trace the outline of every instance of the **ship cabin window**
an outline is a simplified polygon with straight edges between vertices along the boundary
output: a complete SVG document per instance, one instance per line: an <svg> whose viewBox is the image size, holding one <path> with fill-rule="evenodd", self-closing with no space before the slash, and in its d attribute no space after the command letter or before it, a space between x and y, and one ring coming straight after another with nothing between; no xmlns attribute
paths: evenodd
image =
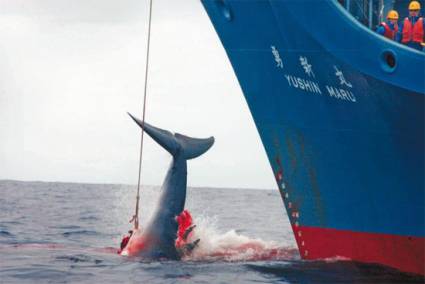
<svg viewBox="0 0 425 284"><path fill-rule="evenodd" d="M384 14L383 7L385 7L385 2L389 2L388 7L393 6L393 0L338 0L339 3L344 6L346 10L356 18L359 22L372 29L381 23L384 18Z"/></svg>

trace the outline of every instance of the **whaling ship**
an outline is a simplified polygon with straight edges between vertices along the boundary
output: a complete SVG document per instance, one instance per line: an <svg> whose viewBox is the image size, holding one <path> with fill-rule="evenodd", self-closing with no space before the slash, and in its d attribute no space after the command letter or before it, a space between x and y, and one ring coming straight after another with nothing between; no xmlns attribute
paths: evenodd
<svg viewBox="0 0 425 284"><path fill-rule="evenodd" d="M290 220L301 256L305 259L316 259L342 257L358 261L382 264L410 273L424 274L425 232L424 215L424 138L425 54L386 39L371 30L382 18L385 11L396 6L403 17L408 1L382 1L270 0L201 0L223 44L240 84L265 148Z"/></svg>

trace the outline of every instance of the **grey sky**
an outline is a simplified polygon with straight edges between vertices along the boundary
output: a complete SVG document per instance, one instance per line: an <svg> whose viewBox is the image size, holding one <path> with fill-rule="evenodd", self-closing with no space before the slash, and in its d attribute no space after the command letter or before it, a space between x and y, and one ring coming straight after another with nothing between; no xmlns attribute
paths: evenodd
<svg viewBox="0 0 425 284"><path fill-rule="evenodd" d="M141 117L145 55L147 16L147 1L131 0L0 0L0 179L11 179L136 184L140 133L138 128L126 115L127 110ZM256 129L232 69L219 40L199 0L154 0L150 79L148 89L147 121L156 126L195 137L216 136L216 144L206 155L189 162L189 185L203 186L273 188L274 180ZM143 183L160 185L171 157L147 137L144 151Z"/></svg>

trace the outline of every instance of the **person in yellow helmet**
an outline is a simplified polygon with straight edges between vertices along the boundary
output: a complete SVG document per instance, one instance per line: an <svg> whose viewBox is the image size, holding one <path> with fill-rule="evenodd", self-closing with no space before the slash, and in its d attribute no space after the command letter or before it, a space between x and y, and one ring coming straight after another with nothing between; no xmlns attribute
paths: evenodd
<svg viewBox="0 0 425 284"><path fill-rule="evenodd" d="M409 5L409 16L405 18L403 22L400 26L397 35L397 41L408 46L418 50L423 50L423 44L425 40L424 36L425 24L424 18L419 16L420 12L421 6L418 1L411 1Z"/></svg>
<svg viewBox="0 0 425 284"><path fill-rule="evenodd" d="M392 10L388 12L387 16L387 20L386 22L382 22L378 27L376 31L377 33L382 35L389 39L394 40L398 32L398 24L397 22L399 18L398 12L394 10Z"/></svg>

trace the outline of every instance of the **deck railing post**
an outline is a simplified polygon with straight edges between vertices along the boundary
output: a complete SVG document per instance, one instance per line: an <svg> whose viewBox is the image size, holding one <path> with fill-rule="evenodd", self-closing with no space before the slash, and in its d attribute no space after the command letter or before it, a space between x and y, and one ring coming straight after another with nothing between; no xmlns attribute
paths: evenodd
<svg viewBox="0 0 425 284"><path fill-rule="evenodd" d="M368 15L369 14L368 18L369 18L368 20L369 24L369 28L372 29L373 21L373 0L369 0L369 11Z"/></svg>

